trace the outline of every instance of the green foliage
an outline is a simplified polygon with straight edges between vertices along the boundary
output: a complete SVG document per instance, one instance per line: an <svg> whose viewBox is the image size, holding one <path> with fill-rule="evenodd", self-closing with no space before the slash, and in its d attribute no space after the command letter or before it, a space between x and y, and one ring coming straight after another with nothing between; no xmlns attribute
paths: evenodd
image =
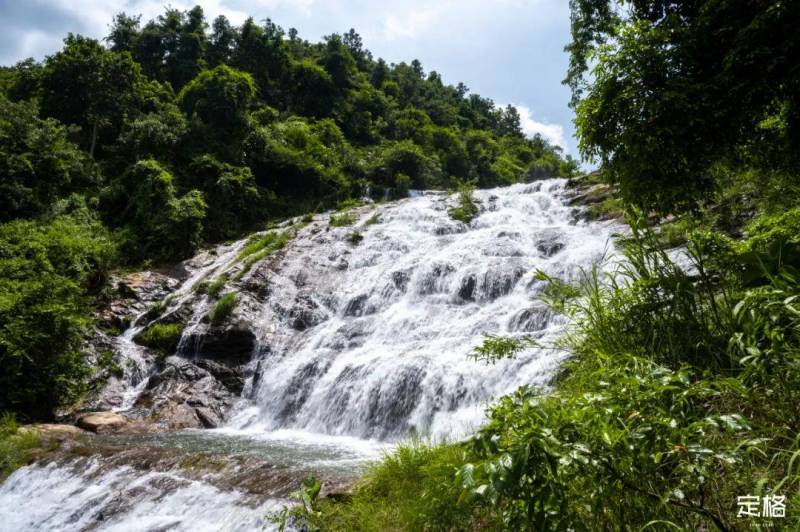
<svg viewBox="0 0 800 532"><path fill-rule="evenodd" d="M393 191L392 189L392 194L395 199L398 199L408 197L411 186L411 178L403 173L398 173L395 177Z"/></svg>
<svg viewBox="0 0 800 532"><path fill-rule="evenodd" d="M203 220L208 207L200 191L191 190L182 196L177 195L174 178L160 163L152 159L138 162L127 170L107 192L104 202L106 210L113 214L113 223L129 222L124 228L125 240L125 253L129 258L141 260L147 257L162 261L187 258L199 246Z"/></svg>
<svg viewBox="0 0 800 532"><path fill-rule="evenodd" d="M110 350L104 350L99 353L97 364L99 368L107 372L111 375L119 379L123 378L124 374L124 370L122 366L119 365L114 356L114 352Z"/></svg>
<svg viewBox="0 0 800 532"><path fill-rule="evenodd" d="M3 206L0 216L0 222L20 217L29 218L46 212L51 203L66 196L71 192L79 190L87 185L86 172L90 167L86 156L68 140L68 129L52 119L39 120L36 106L27 102L12 103L0 94L0 202Z"/></svg>
<svg viewBox="0 0 800 532"><path fill-rule="evenodd" d="M468 183L464 183L459 185L457 201L457 206L449 208L448 213L452 219L468 224L479 214L479 209L474 200L473 194L474 190L474 185Z"/></svg>
<svg viewBox="0 0 800 532"><path fill-rule="evenodd" d="M235 309L237 304L237 298L236 294L231 292L224 295L219 299L210 315L211 323L217 325L223 323L231 315Z"/></svg>
<svg viewBox="0 0 800 532"><path fill-rule="evenodd" d="M363 224L364 227L367 227L381 222L380 214L376 212L366 220Z"/></svg>
<svg viewBox="0 0 800 532"><path fill-rule="evenodd" d="M140 110L145 97L146 81L142 75L140 67L129 54L108 51L96 40L70 34L65 40L64 49L46 59L41 78L41 102L43 116L55 118L66 124L75 124L81 128L81 144L93 158L97 148L110 143L115 139L126 117L131 110Z"/></svg>
<svg viewBox="0 0 800 532"><path fill-rule="evenodd" d="M700 200L711 197L720 167L749 168L759 170L761 183L798 172L798 101L795 90L797 37L786 33L797 21L796 5L705 1L695 2L649 2L597 0L572 1L572 25L571 64L567 79L572 88L580 150L586 156L601 160L608 179L620 185L620 191L628 201L664 212L696 209Z"/></svg>
<svg viewBox="0 0 800 532"><path fill-rule="evenodd" d="M47 418L53 408L77 398L83 390L87 370L81 351L85 331L89 322L90 294L97 292L102 285L114 255L114 248L103 227L84 211L77 211L72 214L35 222L18 220L0 225L0 409L17 411L30 417Z"/></svg>
<svg viewBox="0 0 800 532"><path fill-rule="evenodd" d="M162 356L168 356L174 354L176 350L183 331L183 325L178 323L156 323L149 326L135 336L134 339L136 343L152 348Z"/></svg>
<svg viewBox="0 0 800 532"><path fill-rule="evenodd" d="M234 237L257 222L261 216L266 217L265 201L270 195L267 191L260 190L251 171L248 167L234 166L221 162L211 155L205 155L194 160L190 166L196 185L204 191L204 197L207 204L214 207L208 210L203 229L207 239L214 241Z"/></svg>
<svg viewBox="0 0 800 532"><path fill-rule="evenodd" d="M30 449L42 448L42 440L38 433L30 430L21 430L14 416L8 412L4 412L0 418L0 481L4 480L17 469L27 464Z"/></svg>
<svg viewBox="0 0 800 532"><path fill-rule="evenodd" d="M178 100L182 108L189 117L196 115L205 125L228 132L243 126L246 119L246 111L256 95L257 90L251 75L245 72L238 71L225 65L221 65L211 70L207 70L202 72L182 89L178 96Z"/></svg>
<svg viewBox="0 0 800 532"><path fill-rule="evenodd" d="M254 254L261 252L262 250L275 247L277 243L281 238L281 234L273 231L272 231L259 236L253 236L244 246L237 257L237 261L240 261Z"/></svg>
<svg viewBox="0 0 800 532"><path fill-rule="evenodd" d="M402 140L397 142L387 143L381 148L375 165L371 172L374 181L388 184L396 181L398 175L402 174L410 178L412 187L419 189L442 186L441 171L438 162L425 154L423 149L409 140Z"/></svg>

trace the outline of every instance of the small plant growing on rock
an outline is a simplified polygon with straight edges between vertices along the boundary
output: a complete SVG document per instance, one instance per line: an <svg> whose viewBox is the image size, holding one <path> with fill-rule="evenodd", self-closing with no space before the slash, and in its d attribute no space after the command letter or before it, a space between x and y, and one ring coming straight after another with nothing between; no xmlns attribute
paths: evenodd
<svg viewBox="0 0 800 532"><path fill-rule="evenodd" d="M211 312L210 317L212 324L217 325L223 323L232 313L236 307L237 303L237 298L235 293L227 293L219 299L213 311Z"/></svg>
<svg viewBox="0 0 800 532"><path fill-rule="evenodd" d="M347 238L348 242L354 245L358 245L363 239L364 237L359 231L355 230L350 233L349 234Z"/></svg>
<svg viewBox="0 0 800 532"><path fill-rule="evenodd" d="M122 378L124 375L124 370L114 358L114 352L110 350L105 350L100 352L98 358L98 366L103 369L108 371L109 374L117 378Z"/></svg>
<svg viewBox="0 0 800 532"><path fill-rule="evenodd" d="M449 209L449 214L452 219L468 224L479 214L479 209L474 200L473 194L475 187L471 182L463 183L458 186L458 205Z"/></svg>

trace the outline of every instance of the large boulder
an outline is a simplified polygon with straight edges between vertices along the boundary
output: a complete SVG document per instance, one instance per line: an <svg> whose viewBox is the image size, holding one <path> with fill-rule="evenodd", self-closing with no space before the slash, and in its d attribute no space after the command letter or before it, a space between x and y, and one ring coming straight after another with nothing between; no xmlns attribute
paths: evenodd
<svg viewBox="0 0 800 532"><path fill-rule="evenodd" d="M190 361L180 357L174 356L166 359L163 369L149 378L146 388L134 404L133 411L153 422L161 428L172 430L191 428L212 428L221 425L227 412L236 400L244 385L242 374L237 370L209 360Z"/></svg>
<svg viewBox="0 0 800 532"><path fill-rule="evenodd" d="M76 422L79 427L86 430L97 433L104 433L115 432L125 427L130 422L127 418L119 414L112 412L90 412L81 415L77 418Z"/></svg>

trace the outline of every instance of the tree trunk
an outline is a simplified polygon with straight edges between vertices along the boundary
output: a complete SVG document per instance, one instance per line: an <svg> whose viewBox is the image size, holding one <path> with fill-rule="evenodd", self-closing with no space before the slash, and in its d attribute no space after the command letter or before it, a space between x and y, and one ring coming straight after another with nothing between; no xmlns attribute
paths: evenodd
<svg viewBox="0 0 800 532"><path fill-rule="evenodd" d="M98 122L99 121L95 120L93 127L91 142L90 149L90 158L94 159L94 154L97 142L98 132Z"/></svg>

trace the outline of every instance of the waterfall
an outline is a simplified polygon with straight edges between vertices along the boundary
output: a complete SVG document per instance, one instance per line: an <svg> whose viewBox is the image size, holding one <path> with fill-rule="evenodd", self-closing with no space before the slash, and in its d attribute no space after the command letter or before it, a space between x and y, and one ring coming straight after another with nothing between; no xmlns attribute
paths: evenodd
<svg viewBox="0 0 800 532"><path fill-rule="evenodd" d="M604 255L615 225L578 221L577 210L565 204L565 180L557 179L474 192L482 212L468 225L452 220L447 213L455 198L429 191L398 202L360 211L360 219L353 227L315 228L299 232L268 280L268 294L257 322L260 345L251 395L255 405L237 414L230 424L236 428L291 429L392 441L415 433L436 438L455 438L473 431L484 420L484 410L491 400L524 384L545 387L565 353L546 349L528 349L517 358L486 366L467 357L486 335L533 335L546 343L558 334L564 323L534 299L544 285L533 277L538 268L556 277L570 279ZM357 230L363 238L354 244L350 235Z"/></svg>
<svg viewBox="0 0 800 532"><path fill-rule="evenodd" d="M257 530L269 525L266 515L286 504L287 489L255 496L225 482L219 475L254 471L249 465L208 475L190 476L177 452L220 452L233 457L255 453L268 467L262 471L296 480L302 471L356 474L365 459L376 458L387 444L416 434L438 440L460 438L479 427L492 400L525 384L545 388L567 354L552 348L528 348L513 359L487 365L467 357L486 335L531 336L547 346L564 331L564 318L553 314L535 298L545 286L534 277L537 269L567 281L604 257L619 224L583 221L579 209L568 206L564 180L556 179L474 192L481 213L468 224L452 220L447 212L456 199L443 193L419 192L401 201L355 208L358 219L351 227L330 227L327 215L318 215L304 227L294 226L295 236L283 250L244 273L238 257L246 239L207 251L183 264L184 281L165 303L165 314L190 312L179 350L181 355L194 356L192 342L208 332L209 297L197 294L196 285L232 273L225 290L237 290L245 308L237 318L251 326L257 340L241 405L224 428L190 433L156 434L127 447L142 453L127 462L113 461L115 454L89 458L72 455L19 469L0 486L0 531L82 530ZM149 321L143 313L117 341L116 348L126 361L127 388L120 409L133 405L152 367L132 339ZM165 465L137 467L159 444L177 458Z"/></svg>

